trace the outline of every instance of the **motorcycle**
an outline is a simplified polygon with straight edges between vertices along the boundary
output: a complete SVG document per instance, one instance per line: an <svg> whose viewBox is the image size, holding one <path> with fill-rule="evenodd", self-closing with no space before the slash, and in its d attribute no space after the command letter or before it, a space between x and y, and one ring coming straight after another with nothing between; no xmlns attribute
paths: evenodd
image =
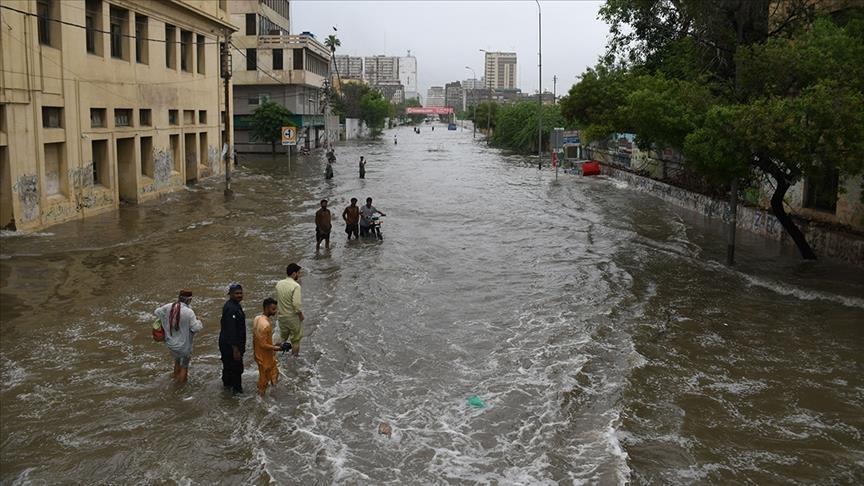
<svg viewBox="0 0 864 486"><path fill-rule="evenodd" d="M381 228L383 221L378 215L374 215L371 219L369 227L360 226L360 236L367 237L365 236L377 237L378 240L383 240L383 237L381 233Z"/></svg>

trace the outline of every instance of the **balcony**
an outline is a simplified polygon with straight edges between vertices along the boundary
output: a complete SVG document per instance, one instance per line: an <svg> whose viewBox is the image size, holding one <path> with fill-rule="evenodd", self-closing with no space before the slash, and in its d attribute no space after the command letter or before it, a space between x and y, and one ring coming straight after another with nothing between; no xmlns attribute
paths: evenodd
<svg viewBox="0 0 864 486"><path fill-rule="evenodd" d="M257 38L258 42L257 47L260 49L290 49L307 48L314 53L322 57L328 62L330 58L330 51L321 43L309 36L305 35L259 35Z"/></svg>

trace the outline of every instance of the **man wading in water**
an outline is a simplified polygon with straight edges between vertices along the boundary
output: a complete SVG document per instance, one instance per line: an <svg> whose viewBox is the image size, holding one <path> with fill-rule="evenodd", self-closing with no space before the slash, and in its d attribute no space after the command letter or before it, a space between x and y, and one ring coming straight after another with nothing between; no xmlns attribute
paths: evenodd
<svg viewBox="0 0 864 486"><path fill-rule="evenodd" d="M240 303L243 299L243 287L237 283L231 283L229 287L229 298L223 306L219 344L221 359L223 364L222 377L223 387L230 387L235 395L243 392L241 378L243 371L243 355L245 351L246 337L246 331L245 314Z"/></svg>
<svg viewBox="0 0 864 486"><path fill-rule="evenodd" d="M277 283L275 290L278 305L279 327L282 340L290 342L292 347L292 353L295 357L299 354L300 342L303 336L303 328L302 324L305 318L302 310L300 276L301 267L295 263L290 263L286 269L287 277Z"/></svg>
<svg viewBox="0 0 864 486"><path fill-rule="evenodd" d="M203 328L201 321L197 319L195 313L190 307L192 292L183 288L179 293L178 301L157 308L154 313L160 321L165 335L165 342L174 360L174 369L171 377L179 384L185 383L188 379L188 368L190 363L194 334Z"/></svg>
<svg viewBox="0 0 864 486"><path fill-rule="evenodd" d="M320 201L320 209L315 213L316 235L316 253L320 248L321 240L325 241L325 248L329 250L329 242L332 225L331 220L332 216L331 213L327 207L328 202L325 198Z"/></svg>

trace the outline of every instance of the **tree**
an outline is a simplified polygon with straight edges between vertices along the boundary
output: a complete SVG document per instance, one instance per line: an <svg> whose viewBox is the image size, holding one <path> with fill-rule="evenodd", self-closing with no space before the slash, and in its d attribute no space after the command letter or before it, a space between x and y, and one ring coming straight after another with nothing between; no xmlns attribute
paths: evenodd
<svg viewBox="0 0 864 486"><path fill-rule="evenodd" d="M333 96L331 100L333 112L338 114L343 122L345 118L362 118L361 105L361 98L373 90L366 84L350 82L342 85L341 96Z"/></svg>
<svg viewBox="0 0 864 486"><path fill-rule="evenodd" d="M263 101L252 114L251 139L254 141L263 141L271 144L271 151L275 157L275 146L277 141L281 141L281 127L293 125L290 118L292 113L284 107L272 101Z"/></svg>
<svg viewBox="0 0 864 486"><path fill-rule="evenodd" d="M682 151L687 164L714 179L732 181L754 174L774 182L771 208L806 260L816 256L798 227L786 212L783 202L787 189L804 178L818 179L838 171L846 178L864 172L859 154L864 138L862 87L864 76L864 29L860 20L852 18L844 28L826 19L813 20L812 2L797 0L771 3L767 0L608 0L600 13L613 27L607 58L595 70L589 70L561 103L566 118L584 127L588 140L617 130L636 133L639 146L672 147Z"/></svg>
<svg viewBox="0 0 864 486"><path fill-rule="evenodd" d="M378 90L371 90L363 95L360 101L360 106L361 118L369 128L373 138L379 136L384 126L384 122L391 111L391 105L382 95Z"/></svg>
<svg viewBox="0 0 864 486"><path fill-rule="evenodd" d="M495 145L508 150L523 153L536 153L538 140L537 133L537 122L538 106L533 102L521 102L514 105L507 105L500 108L495 119L495 129L492 141ZM557 105L543 105L542 132L543 139L547 142L552 128L564 126L564 120Z"/></svg>

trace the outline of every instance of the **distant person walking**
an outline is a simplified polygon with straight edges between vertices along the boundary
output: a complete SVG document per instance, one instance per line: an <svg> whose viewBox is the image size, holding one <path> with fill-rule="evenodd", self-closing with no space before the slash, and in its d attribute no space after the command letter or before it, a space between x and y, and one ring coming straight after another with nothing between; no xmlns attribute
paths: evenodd
<svg viewBox="0 0 864 486"><path fill-rule="evenodd" d="M325 248L330 249L329 242L332 226L331 221L332 215L330 211L327 207L328 202L325 198L320 201L320 209L315 213L316 235L316 252L319 251L321 240L325 241Z"/></svg>
<svg viewBox="0 0 864 486"><path fill-rule="evenodd" d="M192 297L192 291L184 289L179 292L178 300L173 303L166 304L156 309L154 313L160 321L165 337L165 342L174 360L174 366L172 377L175 382L182 384L188 380L188 368L190 363L194 334L203 328L201 321L197 319L195 314L190 305Z"/></svg>
<svg viewBox="0 0 864 486"><path fill-rule="evenodd" d="M366 167L366 161L364 160L364 156L360 156L359 169L359 178L361 179L365 179L366 170L365 165Z"/></svg>
<svg viewBox="0 0 864 486"><path fill-rule="evenodd" d="M357 198L350 198L350 205L343 210L342 217L346 225L345 231L348 236L348 240L350 241L352 233L355 237L355 239L359 239L359 231L360 209L356 204L357 202Z"/></svg>
<svg viewBox="0 0 864 486"><path fill-rule="evenodd" d="M277 384L279 371L275 353L282 348L278 345L274 345L272 341L273 328L271 320L277 313L277 301L272 298L266 298L263 302L263 313L255 317L252 328L253 332L253 343L254 357L258 366L259 376L257 387L259 395L263 397L268 386Z"/></svg>
<svg viewBox="0 0 864 486"><path fill-rule="evenodd" d="M281 339L291 343L293 356L298 356L300 348L300 342L303 336L303 322L305 318L302 309L300 278L301 267L295 263L290 263L286 268L287 277L276 284L276 298L278 306L279 324Z"/></svg>
<svg viewBox="0 0 864 486"><path fill-rule="evenodd" d="M243 356L245 352L246 338L246 330L245 313L240 303L243 299L243 287L238 283L231 283L228 292L229 298L223 306L221 321L221 327L219 339L219 348L223 365L222 380L224 388L230 387L235 395L243 392L241 378L243 371Z"/></svg>

